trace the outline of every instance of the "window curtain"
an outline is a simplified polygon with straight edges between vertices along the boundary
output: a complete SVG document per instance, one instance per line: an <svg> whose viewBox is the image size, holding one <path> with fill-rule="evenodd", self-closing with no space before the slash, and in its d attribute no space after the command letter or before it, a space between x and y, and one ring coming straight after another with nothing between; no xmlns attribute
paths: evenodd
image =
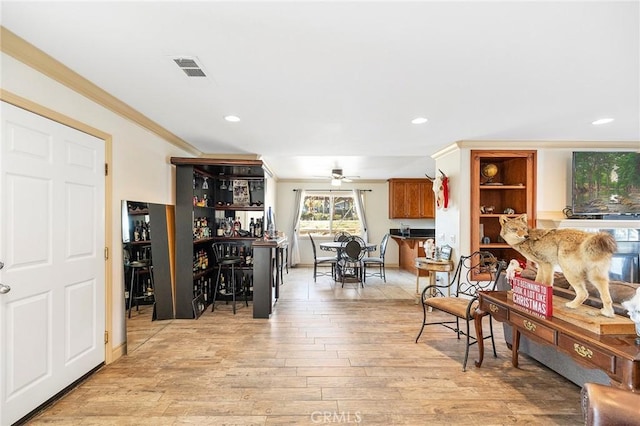
<svg viewBox="0 0 640 426"><path fill-rule="evenodd" d="M289 266L294 267L300 262L300 257L298 233L297 230L300 224L301 202L304 196L304 191L301 189L294 189L295 193L293 211L293 219L289 233L289 240L288 257Z"/></svg>
<svg viewBox="0 0 640 426"><path fill-rule="evenodd" d="M369 241L368 236L368 227L365 215L365 211L363 201L363 191L357 189L353 189L353 195L357 212L361 222L362 226L362 232L361 237L367 242Z"/></svg>

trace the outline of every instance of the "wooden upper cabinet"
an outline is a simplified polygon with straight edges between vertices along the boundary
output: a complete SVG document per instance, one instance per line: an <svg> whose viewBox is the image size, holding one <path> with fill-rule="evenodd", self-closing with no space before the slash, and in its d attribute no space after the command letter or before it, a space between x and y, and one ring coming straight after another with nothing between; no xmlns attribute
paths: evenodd
<svg viewBox="0 0 640 426"><path fill-rule="evenodd" d="M427 180L426 182L420 182L421 210L421 217L428 218L435 218L435 196L433 190L433 186L432 182Z"/></svg>
<svg viewBox="0 0 640 426"><path fill-rule="evenodd" d="M389 218L396 219L411 219L434 218L435 212L434 195L432 189L432 183L426 179L389 179Z"/></svg>

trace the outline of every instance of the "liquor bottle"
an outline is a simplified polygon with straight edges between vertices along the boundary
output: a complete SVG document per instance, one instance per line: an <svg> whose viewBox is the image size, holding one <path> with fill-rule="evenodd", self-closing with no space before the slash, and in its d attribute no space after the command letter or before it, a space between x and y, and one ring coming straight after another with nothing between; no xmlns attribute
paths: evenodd
<svg viewBox="0 0 640 426"><path fill-rule="evenodd" d="M245 262L247 266L251 266L252 262L252 249L250 246L246 251L246 255Z"/></svg>
<svg viewBox="0 0 640 426"><path fill-rule="evenodd" d="M146 223L144 222L142 222L141 239L143 241L149 240L148 239L147 231L146 227Z"/></svg>
<svg viewBox="0 0 640 426"><path fill-rule="evenodd" d="M217 230L217 236L219 236L220 237L224 235L224 221L220 221Z"/></svg>
<svg viewBox="0 0 640 426"><path fill-rule="evenodd" d="M272 208L268 206L268 210L266 218L266 226L267 234L269 238L273 238L275 235L274 236L275 224L273 223L273 219Z"/></svg>
<svg viewBox="0 0 640 426"><path fill-rule="evenodd" d="M251 218L250 221L249 228L250 236L255 236L255 225L254 218Z"/></svg>
<svg viewBox="0 0 640 426"><path fill-rule="evenodd" d="M233 223L233 233L235 237L239 236L239 232L241 229L241 225L240 218L238 217L236 217L236 219Z"/></svg>
<svg viewBox="0 0 640 426"><path fill-rule="evenodd" d="M141 235L140 225L140 221L136 221L136 225L134 231L134 241L140 241Z"/></svg>

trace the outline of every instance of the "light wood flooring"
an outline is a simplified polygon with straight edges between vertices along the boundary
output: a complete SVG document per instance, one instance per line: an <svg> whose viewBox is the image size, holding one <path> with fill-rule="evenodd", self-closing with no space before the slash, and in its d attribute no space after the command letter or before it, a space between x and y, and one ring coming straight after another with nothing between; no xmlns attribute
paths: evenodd
<svg viewBox="0 0 640 426"><path fill-rule="evenodd" d="M251 307L241 307L234 317L230 305L219 304L213 314L210 309L198 320L149 321L149 307L133 313L129 325L129 354L101 369L64 397L31 420L30 424L82 425L306 425L329 424L404 425L577 425L583 423L580 407L580 388L525 356L520 356L520 368L511 367L510 354L502 338L500 325L496 326L498 357L494 359L489 348L482 369L472 366L478 350L472 346L467 372L461 370L465 343L442 326L428 326L418 344L414 343L422 318L421 306L414 304L415 276L389 268L386 285L378 278L369 278L364 290L347 283L343 289L328 277L320 277L314 285L311 268L294 268L285 277L275 312L269 320L253 320Z"/></svg>

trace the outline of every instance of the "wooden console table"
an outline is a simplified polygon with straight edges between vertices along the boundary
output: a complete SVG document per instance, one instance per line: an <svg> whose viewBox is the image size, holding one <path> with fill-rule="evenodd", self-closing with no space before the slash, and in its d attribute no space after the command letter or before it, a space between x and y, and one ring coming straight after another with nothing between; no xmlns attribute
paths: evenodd
<svg viewBox="0 0 640 426"><path fill-rule="evenodd" d="M613 385L633 391L640 391L640 346L635 344L636 336L632 334L599 335L562 320L553 317L547 318L513 303L508 292L504 291L479 292L479 304L476 312L475 325L478 340L479 358L476 362L476 367L480 367L483 361L484 353L482 326L482 318L488 314L497 320L510 324L513 330L512 363L514 367L518 367L518 353L520 334L542 344L552 346L570 356L579 363L587 368L603 370L610 378Z"/></svg>

